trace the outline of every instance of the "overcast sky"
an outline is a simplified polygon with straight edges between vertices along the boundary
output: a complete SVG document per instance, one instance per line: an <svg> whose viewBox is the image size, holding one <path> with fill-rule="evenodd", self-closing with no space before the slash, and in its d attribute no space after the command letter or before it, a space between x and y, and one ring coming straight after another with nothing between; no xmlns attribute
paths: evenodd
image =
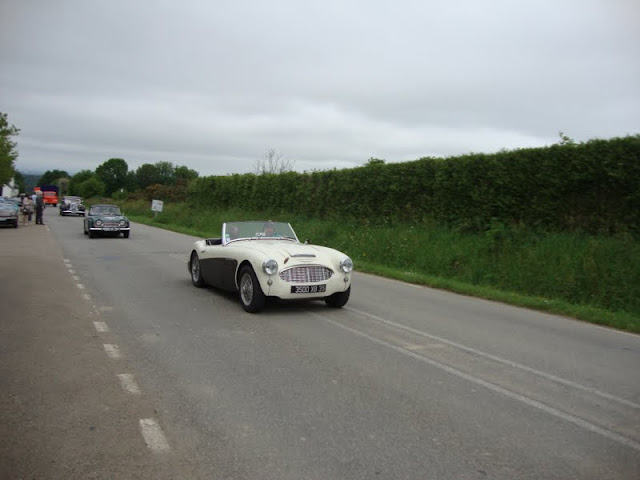
<svg viewBox="0 0 640 480"><path fill-rule="evenodd" d="M640 0L173 0L0 0L0 108L19 129L17 169L27 174L60 168L72 174L83 169L92 170L110 158L124 158L132 171L144 164L166 161L210 175L252 172L256 162L272 148L298 172L362 166L371 156L396 163L420 158L550 145L559 141L559 130L577 141L640 134Z"/></svg>

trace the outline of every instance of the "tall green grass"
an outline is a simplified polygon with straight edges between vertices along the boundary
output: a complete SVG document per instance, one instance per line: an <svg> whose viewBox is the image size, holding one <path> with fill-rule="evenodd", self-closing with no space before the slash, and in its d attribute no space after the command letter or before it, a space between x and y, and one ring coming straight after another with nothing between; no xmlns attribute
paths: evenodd
<svg viewBox="0 0 640 480"><path fill-rule="evenodd" d="M610 237L581 234L539 232L523 226L507 226L497 223L483 234L469 234L433 225L375 225L364 222L348 222L311 219L292 215L231 210L222 211L215 208L194 210L185 204L165 204L163 212L156 216L151 212L149 202L125 202L123 207L128 216L134 220L198 236L219 236L222 222L232 220L271 219L291 222L300 239L332 247L345 252L353 258L356 269L418 283L562 314L640 333L640 243L628 234Z"/></svg>

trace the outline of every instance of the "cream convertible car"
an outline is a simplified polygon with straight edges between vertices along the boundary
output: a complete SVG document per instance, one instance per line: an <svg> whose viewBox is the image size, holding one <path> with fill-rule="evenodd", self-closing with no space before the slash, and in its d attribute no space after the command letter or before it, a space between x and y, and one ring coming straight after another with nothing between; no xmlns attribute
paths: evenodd
<svg viewBox="0 0 640 480"><path fill-rule="evenodd" d="M264 307L267 296L288 300L324 300L330 307L341 308L349 300L353 262L348 256L334 249L300 242L289 223L265 221L249 221L245 222L229 222L222 225L222 238L211 238L195 241L190 257L188 267L193 284L197 287L208 285L225 290L239 293L240 300L245 310L252 313L260 311Z"/></svg>

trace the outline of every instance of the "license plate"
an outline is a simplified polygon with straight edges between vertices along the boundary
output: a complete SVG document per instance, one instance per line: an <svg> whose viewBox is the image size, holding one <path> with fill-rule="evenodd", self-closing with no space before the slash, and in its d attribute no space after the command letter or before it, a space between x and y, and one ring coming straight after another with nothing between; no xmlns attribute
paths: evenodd
<svg viewBox="0 0 640 480"><path fill-rule="evenodd" d="M105 231L118 231L119 229L120 228L112 227L106 227L102 229Z"/></svg>
<svg viewBox="0 0 640 480"><path fill-rule="evenodd" d="M291 293L299 294L321 293L326 291L326 284L319 285L309 285L291 286Z"/></svg>

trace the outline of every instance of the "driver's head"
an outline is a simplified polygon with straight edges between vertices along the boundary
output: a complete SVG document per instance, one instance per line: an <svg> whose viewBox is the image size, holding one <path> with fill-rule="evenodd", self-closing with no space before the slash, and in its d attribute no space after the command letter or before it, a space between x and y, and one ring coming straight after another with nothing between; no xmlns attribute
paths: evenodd
<svg viewBox="0 0 640 480"><path fill-rule="evenodd" d="M265 236L272 236L274 232L274 227L272 222L270 221L269 221L264 224L264 229L263 229Z"/></svg>

